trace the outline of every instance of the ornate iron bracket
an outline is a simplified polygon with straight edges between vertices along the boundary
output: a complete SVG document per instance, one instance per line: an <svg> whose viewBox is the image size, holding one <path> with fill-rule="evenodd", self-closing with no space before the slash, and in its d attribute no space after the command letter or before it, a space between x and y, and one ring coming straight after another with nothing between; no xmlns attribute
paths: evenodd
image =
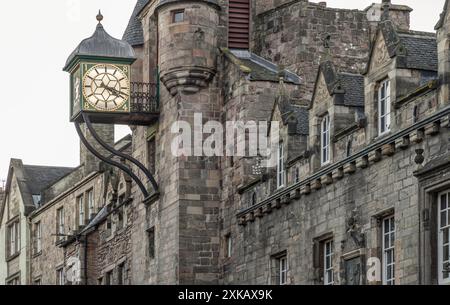
<svg viewBox="0 0 450 305"><path fill-rule="evenodd" d="M88 115L82 112L83 119L86 124L86 126L93 137L100 145L113 155L124 159L129 161L138 167L142 171L148 179L152 185L154 192L150 195L140 178L134 174L130 168L121 163L115 161L102 155L88 142L86 138L83 134L80 126L77 121L75 124L76 129L81 141L92 154L98 158L106 163L118 168L127 174L133 179L140 189L145 198L143 202L147 202L151 198L158 194L159 194L159 188L153 176L149 171L144 165L134 158L116 150L112 147L105 143L98 135L92 125L90 119Z"/></svg>

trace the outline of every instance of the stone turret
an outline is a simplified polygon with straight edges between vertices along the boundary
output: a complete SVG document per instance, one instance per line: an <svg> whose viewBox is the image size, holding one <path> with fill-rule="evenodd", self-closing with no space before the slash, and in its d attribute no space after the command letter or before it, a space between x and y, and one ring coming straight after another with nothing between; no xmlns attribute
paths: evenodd
<svg viewBox="0 0 450 305"><path fill-rule="evenodd" d="M219 21L219 15L220 7L217 0L195 0L191 1L169 0L162 0L156 9L158 15L159 39L159 56L161 80L172 95L182 92L187 94L198 92L201 88L206 88L216 73L217 41Z"/></svg>
<svg viewBox="0 0 450 305"><path fill-rule="evenodd" d="M450 10L450 1L446 0L443 11L439 20L434 29L437 31L438 55L438 69L440 86L439 93L439 101L441 105L447 104L449 99L450 93L450 22L449 18Z"/></svg>

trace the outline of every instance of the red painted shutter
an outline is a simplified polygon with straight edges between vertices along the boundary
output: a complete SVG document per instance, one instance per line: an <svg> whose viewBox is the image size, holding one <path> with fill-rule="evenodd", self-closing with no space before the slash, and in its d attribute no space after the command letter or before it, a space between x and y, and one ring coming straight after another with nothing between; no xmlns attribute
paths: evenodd
<svg viewBox="0 0 450 305"><path fill-rule="evenodd" d="M249 32L250 0L229 0L229 48L240 49L249 49Z"/></svg>

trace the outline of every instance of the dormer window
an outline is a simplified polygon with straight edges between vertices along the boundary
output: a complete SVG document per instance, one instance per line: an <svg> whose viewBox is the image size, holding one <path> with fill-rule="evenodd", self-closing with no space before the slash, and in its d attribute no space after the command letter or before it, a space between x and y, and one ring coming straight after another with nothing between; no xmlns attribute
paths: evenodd
<svg viewBox="0 0 450 305"><path fill-rule="evenodd" d="M329 115L326 115L322 118L320 131L321 139L321 165L325 165L329 163L330 161L330 119Z"/></svg>
<svg viewBox="0 0 450 305"><path fill-rule="evenodd" d="M390 80L386 80L382 82L381 81L378 91L378 125L379 135L383 135L389 132L390 130L391 119L390 116L391 109L390 92Z"/></svg>
<svg viewBox="0 0 450 305"><path fill-rule="evenodd" d="M284 146L283 142L280 142L278 147L277 166L277 188L281 188L285 186L285 181L284 162Z"/></svg>

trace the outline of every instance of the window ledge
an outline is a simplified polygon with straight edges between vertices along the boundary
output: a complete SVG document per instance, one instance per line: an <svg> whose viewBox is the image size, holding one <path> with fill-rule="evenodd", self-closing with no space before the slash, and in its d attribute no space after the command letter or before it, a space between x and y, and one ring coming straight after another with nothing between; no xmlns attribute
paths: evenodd
<svg viewBox="0 0 450 305"><path fill-rule="evenodd" d="M36 258L42 255L42 250L38 252L33 254L32 257L32 258Z"/></svg>
<svg viewBox="0 0 450 305"><path fill-rule="evenodd" d="M9 256L6 258L6 262L9 262L20 256L20 252L18 252L14 254Z"/></svg>

